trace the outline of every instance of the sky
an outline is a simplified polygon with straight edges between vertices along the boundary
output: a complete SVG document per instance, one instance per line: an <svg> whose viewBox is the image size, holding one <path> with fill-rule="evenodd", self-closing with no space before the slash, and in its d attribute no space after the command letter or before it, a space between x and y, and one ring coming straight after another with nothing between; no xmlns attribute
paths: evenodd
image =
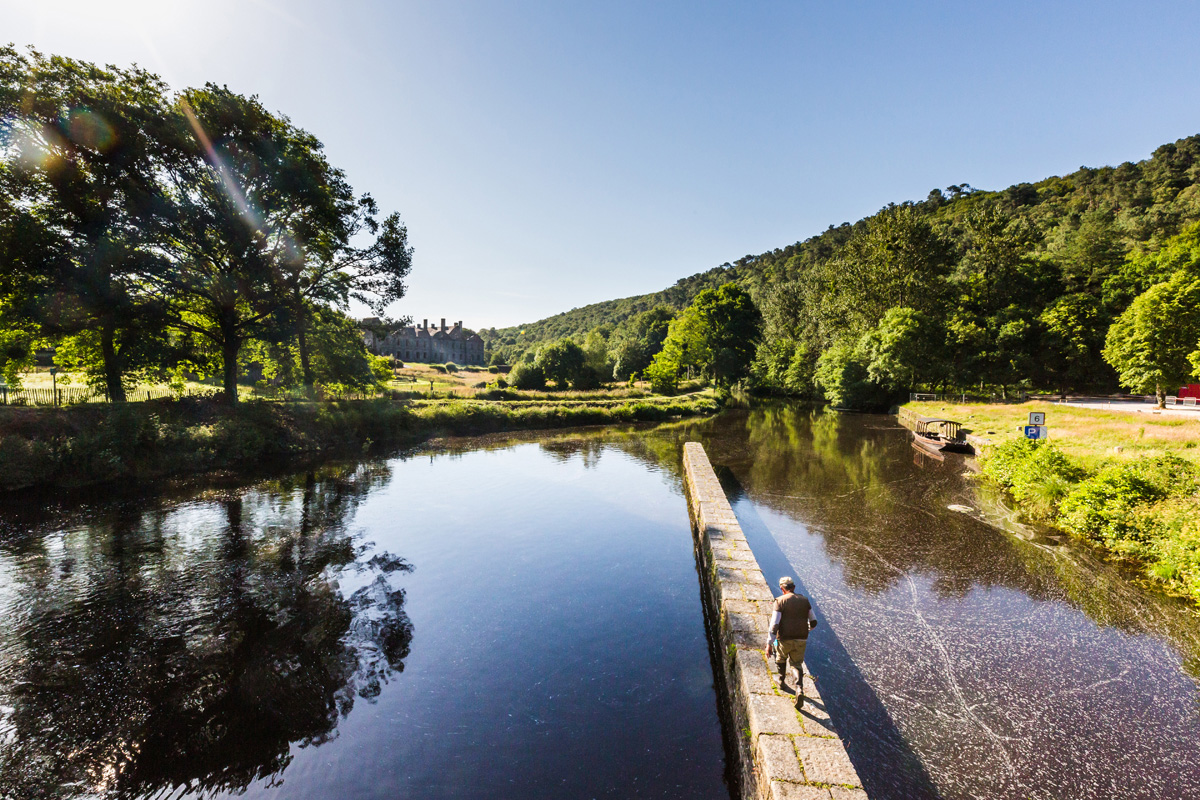
<svg viewBox="0 0 1200 800"><path fill-rule="evenodd" d="M705 2L391 0L0 0L0 41L100 63L139 64L180 89L212 82L252 95L324 141L330 162L345 171L356 192L373 194L384 212L400 211L416 251L407 296L389 308L389 315L455 321L476 329L520 324L599 301L654 291L717 265L800 241L827 228L956 183L993 190L1074 170L1145 159L1158 145L1200 132L1200 2L1126 2Z"/></svg>

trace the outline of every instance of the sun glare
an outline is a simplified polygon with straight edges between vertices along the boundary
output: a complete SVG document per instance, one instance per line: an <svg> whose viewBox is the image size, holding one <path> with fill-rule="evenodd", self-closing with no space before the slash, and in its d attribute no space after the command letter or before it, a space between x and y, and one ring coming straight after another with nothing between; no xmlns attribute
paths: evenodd
<svg viewBox="0 0 1200 800"><path fill-rule="evenodd" d="M104 0L100 2L93 0L41 0L36 5L44 24L73 26L83 23L108 27L115 25L134 25L152 27L179 21L195 8L195 4L189 0Z"/></svg>

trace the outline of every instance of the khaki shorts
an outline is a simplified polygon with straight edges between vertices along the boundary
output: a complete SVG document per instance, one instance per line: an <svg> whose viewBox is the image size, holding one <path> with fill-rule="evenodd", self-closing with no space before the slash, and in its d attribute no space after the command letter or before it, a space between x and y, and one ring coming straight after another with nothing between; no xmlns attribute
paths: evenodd
<svg viewBox="0 0 1200 800"><path fill-rule="evenodd" d="M782 639L777 642L775 649L775 659L777 667L781 670L786 668L788 659L792 660L791 665L800 673L804 672L802 666L807 643L807 639Z"/></svg>

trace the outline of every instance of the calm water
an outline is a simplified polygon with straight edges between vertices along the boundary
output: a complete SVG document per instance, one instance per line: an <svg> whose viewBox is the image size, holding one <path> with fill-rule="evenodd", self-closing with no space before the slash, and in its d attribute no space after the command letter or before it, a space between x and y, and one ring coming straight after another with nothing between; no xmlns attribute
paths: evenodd
<svg viewBox="0 0 1200 800"><path fill-rule="evenodd" d="M0 789L3 797L222 797L279 798L624 797L727 798L722 741L686 510L676 480L651 457L587 442L549 441L465 452L438 452L358 466L329 468L279 481L192 496L100 502L46 514L9 506L0 544Z"/></svg>
<svg viewBox="0 0 1200 800"><path fill-rule="evenodd" d="M467 440L407 457L329 468L257 485L68 504L42 511L11 503L0 515L0 797L249 797L253 798L644 797L726 798L722 741L679 471L681 442L704 441L765 572L795 575L825 623L813 634L807 658L872 798L1200 798L1200 617L1177 602L1140 587L1079 545L1019 527L968 478L962 459L923 463L893 420L776 406L651 429L572 432L534 438Z"/></svg>

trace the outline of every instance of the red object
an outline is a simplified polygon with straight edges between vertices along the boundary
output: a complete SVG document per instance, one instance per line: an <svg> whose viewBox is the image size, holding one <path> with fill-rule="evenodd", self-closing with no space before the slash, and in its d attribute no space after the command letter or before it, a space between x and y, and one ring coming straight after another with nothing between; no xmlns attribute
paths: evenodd
<svg viewBox="0 0 1200 800"><path fill-rule="evenodd" d="M1178 393L1177 398L1191 397L1200 398L1200 384L1191 384L1181 388Z"/></svg>

